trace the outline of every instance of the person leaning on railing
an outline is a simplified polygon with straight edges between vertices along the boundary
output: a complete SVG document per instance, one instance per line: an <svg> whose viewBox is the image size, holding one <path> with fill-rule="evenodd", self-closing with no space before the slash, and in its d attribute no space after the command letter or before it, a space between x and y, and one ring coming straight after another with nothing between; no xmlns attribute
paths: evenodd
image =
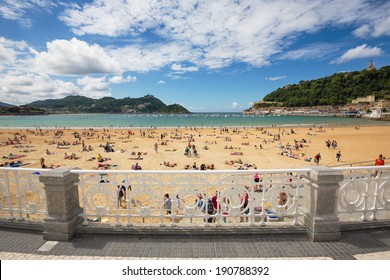
<svg viewBox="0 0 390 280"><path fill-rule="evenodd" d="M375 166L384 166L385 164L385 160L384 162L385 158L381 153L378 158L378 159L375 160ZM374 175L374 177L377 177L378 173L378 170L375 170Z"/></svg>

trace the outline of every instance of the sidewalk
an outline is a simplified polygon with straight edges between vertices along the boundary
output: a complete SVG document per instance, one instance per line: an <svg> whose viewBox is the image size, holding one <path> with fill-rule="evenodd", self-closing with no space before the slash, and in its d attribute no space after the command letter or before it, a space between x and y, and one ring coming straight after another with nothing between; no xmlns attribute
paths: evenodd
<svg viewBox="0 0 390 280"><path fill-rule="evenodd" d="M42 234L29 233L0 229L0 260L33 259L51 259L64 260L83 259L94 260L117 259L240 259L308 259L361 260L365 259L390 260L390 228L359 231L343 232L341 240L334 242L311 242L306 235L244 236L208 236L188 237L184 236L176 237L169 236L153 237L96 236L77 236L70 242L56 242L43 240Z"/></svg>

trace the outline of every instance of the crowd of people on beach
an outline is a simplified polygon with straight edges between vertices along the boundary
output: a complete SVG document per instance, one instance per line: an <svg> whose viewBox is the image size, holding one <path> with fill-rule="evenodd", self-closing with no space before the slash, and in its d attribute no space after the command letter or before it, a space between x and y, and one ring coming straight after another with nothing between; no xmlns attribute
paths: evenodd
<svg viewBox="0 0 390 280"><path fill-rule="evenodd" d="M44 156L57 159L50 166L68 165L58 160L57 152L48 146L52 145L59 149L67 149L62 159L67 160L82 159L78 161L97 161L98 165L90 166L95 169L130 168L139 169L139 161L147 161L146 165L148 169L149 163L153 157L158 157L162 167L180 169L195 169L191 163L181 163L186 158L199 158L206 162L209 155L213 155L216 148L227 150L225 155L221 156L220 162L206 163L196 166L197 170L215 169L217 165L225 165L237 169L243 169L256 168L262 161L262 153L274 149L280 155L297 160L301 159L318 164L331 161L329 153L324 150L313 152L311 147L314 134L308 134L302 133L303 128L293 128L289 129L281 127L273 128L257 127L250 130L244 127L238 128L220 127L204 133L202 129L193 127L178 128L161 132L154 128L143 128L136 130L94 129L94 128L71 130L73 129L44 129L38 128L13 131L1 142L1 146L10 146L14 148L20 148L26 158L30 158L26 153L32 154L36 151L35 146L31 144L31 138L41 137L43 143L47 148ZM334 148L337 152L333 157L333 163L346 162L346 157L340 148L337 139L328 139L324 141L327 149ZM149 138L155 141L151 146L153 153L147 148L139 149L129 147L131 142L139 141L139 138ZM31 165L38 164L31 161L12 161L10 157L3 165ZM180 142L185 142L184 158L177 156L178 147ZM323 127L309 127L308 132L316 132L327 133ZM118 153L126 153L126 159L134 162L124 162L122 158L118 163ZM259 154L257 161L252 163L244 158ZM97 156L89 156L83 159L83 155L90 153L96 150L101 151ZM291 135L310 135L309 139L305 137L291 140ZM202 154L200 154L195 143L202 141ZM40 159L42 154L35 157L35 159ZM166 149L158 149L162 146L166 146ZM176 156L172 158L167 152ZM109 157L102 154L113 154ZM229 145L225 143L234 141ZM218 139L223 139L223 144ZM290 139L284 139L289 135ZM113 163L107 162L112 159ZM241 142L241 146L236 145Z"/></svg>

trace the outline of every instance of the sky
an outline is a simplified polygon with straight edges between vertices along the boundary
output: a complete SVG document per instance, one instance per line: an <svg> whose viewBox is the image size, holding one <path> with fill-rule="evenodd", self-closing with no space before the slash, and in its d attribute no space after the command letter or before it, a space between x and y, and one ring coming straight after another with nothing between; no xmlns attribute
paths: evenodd
<svg viewBox="0 0 390 280"><path fill-rule="evenodd" d="M168 104L179 103L192 112L238 112L248 108L256 101L278 88L304 80L310 80L345 71L358 71L367 67L371 58L375 67L379 68L390 64L390 1L386 0L234 0L90 0L86 1L12 0L0 0L0 102L21 105L38 100L62 98L69 95L79 95L95 98L109 96L117 98L140 97L151 94Z"/></svg>

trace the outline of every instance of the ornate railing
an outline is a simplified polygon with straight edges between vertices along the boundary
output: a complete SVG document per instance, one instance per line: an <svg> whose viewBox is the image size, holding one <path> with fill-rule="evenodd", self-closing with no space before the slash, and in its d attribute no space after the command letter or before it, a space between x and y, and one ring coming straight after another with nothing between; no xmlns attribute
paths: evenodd
<svg viewBox="0 0 390 280"><path fill-rule="evenodd" d="M15 220L19 221L28 220L37 220L41 221L47 216L46 195L45 197L44 185L39 180L39 175L46 170L40 169L34 169L4 168L0 168L0 217L10 220Z"/></svg>
<svg viewBox="0 0 390 280"><path fill-rule="evenodd" d="M269 221L283 221L298 225L299 207L301 198L301 190L304 184L301 178L303 174L308 172L308 169L296 169L292 170L266 170L258 171L254 170L222 171L96 171L71 170L71 173L79 174L79 191L85 226L91 221L104 221L113 222L118 226L124 224L130 226L134 224L183 226L194 225L210 226L241 225L259 225L264 226ZM125 192L122 199L118 199L119 188L125 186ZM208 207L208 201L214 202L214 208ZM169 194L171 207L165 203ZM260 177L256 183L254 177L257 172Z"/></svg>
<svg viewBox="0 0 390 280"><path fill-rule="evenodd" d="M375 225L386 224L390 218L390 166L370 167L329 168L324 166L316 166L309 168L301 169L259 170L191 171L149 171L83 170L60 168L54 170L34 169L0 168L0 220L5 226L28 226L42 223L46 240L69 240L83 220L84 226L94 221L105 222L119 226L199 226L203 227L266 226L298 225L302 223L308 230L310 236L314 241L335 240L340 236L340 225L358 228L370 223L355 223L359 220L382 220ZM38 223L15 223L19 221L38 221ZM84 228L94 230L100 226ZM123 196L119 195L123 185ZM3 223L5 219L12 221Z"/></svg>
<svg viewBox="0 0 390 280"><path fill-rule="evenodd" d="M351 221L358 219L365 221L368 220L375 220L378 218L390 219L389 210L390 212L390 166L376 167L373 166L369 167L360 167L338 168L333 168L336 170L342 171L344 175L344 180L339 183L337 206L338 215L342 220L345 219Z"/></svg>

